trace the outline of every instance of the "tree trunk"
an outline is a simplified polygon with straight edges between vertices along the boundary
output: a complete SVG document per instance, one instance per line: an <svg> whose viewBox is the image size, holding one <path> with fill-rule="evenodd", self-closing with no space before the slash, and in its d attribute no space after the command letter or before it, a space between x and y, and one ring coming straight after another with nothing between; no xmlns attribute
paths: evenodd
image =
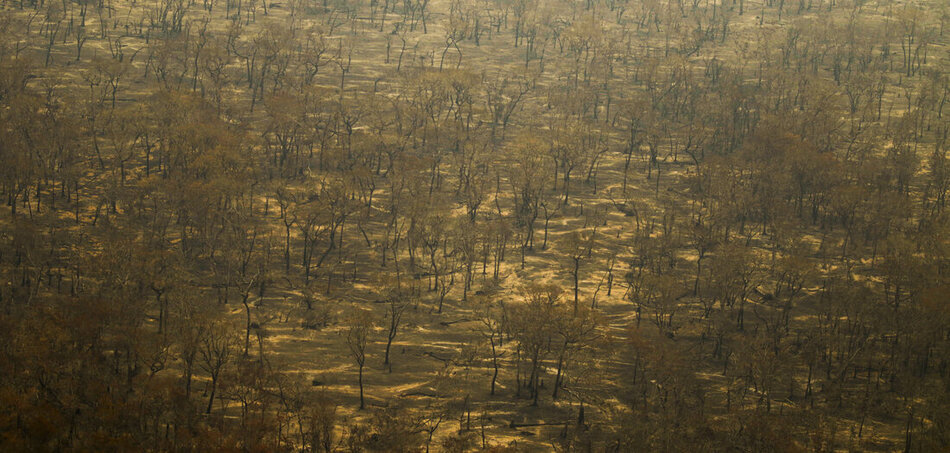
<svg viewBox="0 0 950 453"><path fill-rule="evenodd" d="M215 397L217 382L218 378L217 375L213 375L211 383L211 390L208 403L206 409L206 414L210 414L212 409L213 401Z"/></svg>
<svg viewBox="0 0 950 453"><path fill-rule="evenodd" d="M364 396L363 377L363 368L364 368L363 364L359 364L359 372L358 377L359 385L360 405L359 409L362 410L365 408Z"/></svg>

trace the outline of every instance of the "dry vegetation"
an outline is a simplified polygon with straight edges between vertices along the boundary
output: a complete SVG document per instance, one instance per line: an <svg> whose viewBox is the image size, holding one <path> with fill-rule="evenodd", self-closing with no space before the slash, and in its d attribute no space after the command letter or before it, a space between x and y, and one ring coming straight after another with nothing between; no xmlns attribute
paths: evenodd
<svg viewBox="0 0 950 453"><path fill-rule="evenodd" d="M950 127L950 7L943 1L835 0L156 0L0 0L0 253L0 451L889 451L924 452L950 449L950 160L946 154Z"/></svg>

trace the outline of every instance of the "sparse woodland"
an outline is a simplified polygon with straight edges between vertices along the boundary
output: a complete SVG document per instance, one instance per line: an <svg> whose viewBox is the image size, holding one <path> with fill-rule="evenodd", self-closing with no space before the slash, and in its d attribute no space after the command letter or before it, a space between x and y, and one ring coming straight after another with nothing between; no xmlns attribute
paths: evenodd
<svg viewBox="0 0 950 453"><path fill-rule="evenodd" d="M313 452L636 451L946 451L950 439L950 3L933 0L0 0L0 451L309 451Z"/></svg>

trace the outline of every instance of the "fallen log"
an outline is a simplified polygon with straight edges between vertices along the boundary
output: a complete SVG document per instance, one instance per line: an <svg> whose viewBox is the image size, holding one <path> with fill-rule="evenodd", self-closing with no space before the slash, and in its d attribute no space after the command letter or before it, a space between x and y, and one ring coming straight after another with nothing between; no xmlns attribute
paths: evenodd
<svg viewBox="0 0 950 453"><path fill-rule="evenodd" d="M399 395L402 397L410 397L417 396L421 397L438 398L445 398L442 396L432 393L420 391L413 391L411 392L405 392Z"/></svg>
<svg viewBox="0 0 950 453"><path fill-rule="evenodd" d="M453 359L449 358L443 358L438 356L431 352L427 351L423 354L429 356L444 363L450 362Z"/></svg>

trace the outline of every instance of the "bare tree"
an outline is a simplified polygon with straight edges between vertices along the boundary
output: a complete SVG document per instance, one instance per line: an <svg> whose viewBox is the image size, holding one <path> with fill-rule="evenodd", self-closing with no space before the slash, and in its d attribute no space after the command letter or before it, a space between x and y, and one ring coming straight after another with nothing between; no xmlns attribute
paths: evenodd
<svg viewBox="0 0 950 453"><path fill-rule="evenodd" d="M359 410L365 409L363 373L366 357L366 351L369 333L375 325L371 312L363 309L358 309L352 313L346 332L346 343L358 367L358 379L360 402Z"/></svg>

